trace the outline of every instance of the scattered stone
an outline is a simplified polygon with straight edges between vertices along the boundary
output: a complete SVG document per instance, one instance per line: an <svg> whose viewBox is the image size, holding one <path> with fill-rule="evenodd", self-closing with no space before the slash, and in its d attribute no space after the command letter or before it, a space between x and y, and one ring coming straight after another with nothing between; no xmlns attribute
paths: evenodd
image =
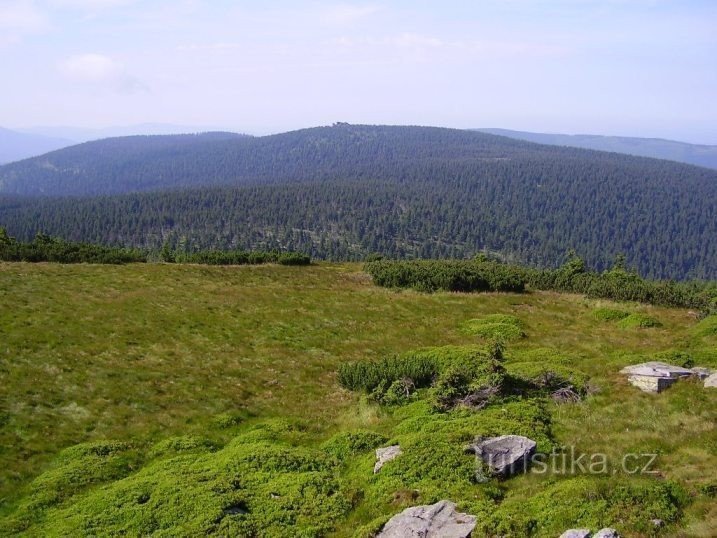
<svg viewBox="0 0 717 538"><path fill-rule="evenodd" d="M616 529L610 528L605 528L600 530L595 534L594 534L593 538L620 538L619 534Z"/></svg>
<svg viewBox="0 0 717 538"><path fill-rule="evenodd" d="M634 386L645 392L657 393L661 392L669 387L681 378L693 376L694 372L691 370L661 362L654 362L654 361L626 367L621 370L621 373L628 374L628 381Z"/></svg>
<svg viewBox="0 0 717 538"><path fill-rule="evenodd" d="M714 373L707 377L704 381L704 387L715 388L717 388L717 373Z"/></svg>
<svg viewBox="0 0 717 538"><path fill-rule="evenodd" d="M712 369L704 367L694 367L690 369L692 370L694 376L695 376L701 380L708 378L711 374L717 373Z"/></svg>
<svg viewBox="0 0 717 538"><path fill-rule="evenodd" d="M561 534L560 538L591 538L592 534L591 529L570 529Z"/></svg>
<svg viewBox="0 0 717 538"><path fill-rule="evenodd" d="M475 516L457 512L454 503L446 500L442 500L435 504L408 508L388 521L375 538L466 538L470 537L477 521Z"/></svg>
<svg viewBox="0 0 717 538"><path fill-rule="evenodd" d="M530 463L530 459L535 452L536 442L526 437L514 435L506 435L485 439L478 437L474 443L466 447L466 452L474 453L497 475L506 476L519 472L525 472Z"/></svg>
<svg viewBox="0 0 717 538"><path fill-rule="evenodd" d="M374 474L378 473L384 464L394 459L402 453L402 451L399 445L395 445L387 447L376 449L376 458L377 460L374 467Z"/></svg>
<svg viewBox="0 0 717 538"><path fill-rule="evenodd" d="M579 402L581 398L579 394L576 392L572 386L569 386L558 389L551 394L551 398L558 403L575 403Z"/></svg>

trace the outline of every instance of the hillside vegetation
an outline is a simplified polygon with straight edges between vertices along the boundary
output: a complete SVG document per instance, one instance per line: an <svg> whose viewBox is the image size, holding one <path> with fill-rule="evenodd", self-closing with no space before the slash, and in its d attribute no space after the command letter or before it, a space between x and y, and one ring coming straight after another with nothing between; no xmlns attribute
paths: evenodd
<svg viewBox="0 0 717 538"><path fill-rule="evenodd" d="M0 535L54 536L107 535L367 536L403 508L447 498L478 517L480 535L555 537L568 528L614 526L626 537L679 536L711 537L717 522L715 467L717 463L717 390L684 380L660 395L644 394L626 382L619 369L648 359L717 368L713 315L700 320L687 310L529 290L518 293L429 293L376 286L357 264L292 267L273 265L230 267L176 264L80 265L0 263L0 447ZM602 453L616 466L625 453L658 453L654 475L529 473L504 480L477 481L475 460L463 451L476 435L528 434L545 454L568 446L587 454ZM399 443L405 453L373 475L374 448ZM556 400L555 393L567 388L578 400ZM656 320L659 324L620 323L627 318ZM665 522L659 529L650 522L655 517Z"/></svg>
<svg viewBox="0 0 717 538"><path fill-rule="evenodd" d="M373 251L392 257L462 258L484 251L500 253L505 259L542 267L559 266L567 249L573 248L597 271L607 268L616 254L625 252L628 265L653 278L717 278L717 172L678 163L571 148L538 145L477 132L432 128L341 125L255 138L226 134L111 139L85 144L0 168L0 224L21 240L29 240L40 231L70 240L135 247L159 248L164 243L196 249L290 250L304 252L317 259L360 260Z"/></svg>
<svg viewBox="0 0 717 538"><path fill-rule="evenodd" d="M478 131L536 143L575 147L670 160L717 169L717 145L693 144L666 139L578 134L574 135L538 133L492 128L478 129Z"/></svg>

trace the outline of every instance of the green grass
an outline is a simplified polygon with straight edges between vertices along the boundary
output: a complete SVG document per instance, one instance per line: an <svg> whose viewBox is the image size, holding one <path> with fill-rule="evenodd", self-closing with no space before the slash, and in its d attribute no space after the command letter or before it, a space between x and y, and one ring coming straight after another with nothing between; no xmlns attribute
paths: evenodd
<svg viewBox="0 0 717 538"><path fill-rule="evenodd" d="M515 535L557 536L569 526L614 524L627 536L651 536L645 521L657 516L668 522L661 535L710 536L717 525L717 432L717 393L688 380L657 396L639 392L618 373L623 366L661 356L717 368L716 341L709 321L697 322L686 310L618 304L559 293L478 294L399 292L373 286L358 265L216 267L162 265L93 266L0 264L0 527L37 536L125 533L194 535L209 532L242 535L261 527L269 535L284 536L292 526L306 536L365 534L406 506L448 498L479 516L482 531ZM341 364L407 354L417 349L476 345L476 335L465 333L465 322L497 314L518 319L526 337L509 342L503 356L506 374L530 382L548 370L599 390L580 403L557 405L539 394L496 402L477 412L460 408L438 413L423 396L400 406L381 406L340 387L336 374ZM537 440L542 451L568 445L585 452L603 452L614 463L627 451L658 452L657 476L547 476L531 473L502 482L474 483L472 458L463 454L463 444L477 434L525 433ZM599 308L638 312L662 323L648 330L622 329L618 323L596 323L594 311ZM373 476L374 447L400 442L405 453Z"/></svg>
<svg viewBox="0 0 717 538"><path fill-rule="evenodd" d="M636 328L652 328L659 327L663 324L659 320L651 316L639 313L633 313L622 319L618 322L618 326L625 329Z"/></svg>
<svg viewBox="0 0 717 538"><path fill-rule="evenodd" d="M468 334L491 340L497 340L506 342L526 337L526 335L523 329L523 323L515 316L507 314L492 314L478 319L472 319L465 322L462 326L463 331Z"/></svg>

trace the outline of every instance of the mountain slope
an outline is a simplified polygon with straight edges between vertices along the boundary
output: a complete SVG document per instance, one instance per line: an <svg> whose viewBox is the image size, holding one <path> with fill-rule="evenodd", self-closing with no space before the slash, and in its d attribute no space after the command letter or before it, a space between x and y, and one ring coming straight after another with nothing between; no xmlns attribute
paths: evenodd
<svg viewBox="0 0 717 538"><path fill-rule="evenodd" d="M32 159L0 167L0 192L31 195L94 195L157 189L187 185L187 170L210 182L216 174L216 166L222 162L222 154L230 147L248 138L244 135L220 132L199 134L154 136L135 136L107 139L79 144Z"/></svg>
<svg viewBox="0 0 717 538"><path fill-rule="evenodd" d="M335 127L308 129L258 138L223 133L115 138L85 143L23 162L0 168L0 193L49 196L113 194L184 187L346 179L382 178L400 181L425 179L435 176L436 170L448 166L466 174L489 165L497 159L534 157L541 158L566 152L555 148L543 148L522 142L467 131L433 128L357 126L339 125Z"/></svg>
<svg viewBox="0 0 717 538"><path fill-rule="evenodd" d="M494 128L477 129L477 131L536 143L561 146L568 146L580 148L614 152L646 157L670 160L711 168L717 170L717 146L692 144L670 140L651 138L587 135L583 134L575 135L536 133Z"/></svg>
<svg viewBox="0 0 717 538"><path fill-rule="evenodd" d="M537 145L479 133L441 129L355 126L342 125L261 138L233 138L201 142L188 140L185 152L164 138L152 139L152 160L142 159L141 139L120 140L127 154L108 147L109 156L91 160L102 144L88 144L46 156L67 167L42 185L54 192L90 193L112 189L193 186L188 189L61 200L6 196L0 199L0 224L20 238L29 239L39 230L70 239L158 247L166 240L191 249L200 247L287 248L305 251L318 258L358 259L372 251L400 257L466 257L485 249L501 253L509 259L546 267L560 264L567 250L574 247L592 266L602 270L617 253L626 253L628 262L649 277L717 277L717 172L672 162L570 148ZM98 184L82 165L82 158L104 173L115 170L110 182ZM36 193L38 184L28 181L14 184ZM37 166L37 159L20 164ZM74 168L68 168L74 151Z"/></svg>
<svg viewBox="0 0 717 538"><path fill-rule="evenodd" d="M63 139L31 134L22 133L0 127L0 164L16 161L39 155L72 145L71 141Z"/></svg>

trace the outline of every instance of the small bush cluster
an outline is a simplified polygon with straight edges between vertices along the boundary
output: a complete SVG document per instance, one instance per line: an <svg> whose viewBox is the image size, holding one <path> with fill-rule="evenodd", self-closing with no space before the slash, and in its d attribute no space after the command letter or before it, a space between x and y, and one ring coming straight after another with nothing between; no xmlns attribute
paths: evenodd
<svg viewBox="0 0 717 538"><path fill-rule="evenodd" d="M633 313L619 321L618 324L621 328L655 328L663 326L660 321L653 317L638 313Z"/></svg>
<svg viewBox="0 0 717 538"><path fill-rule="evenodd" d="M384 405L399 405L407 403L416 390L430 387L430 398L436 409L445 411L461 404L480 408L500 392L503 380L502 346L496 345L490 349L474 346L449 346L413 351L399 356L373 361L362 361L344 364L339 367L339 383L349 390L361 390L371 395L372 399Z"/></svg>
<svg viewBox="0 0 717 538"><path fill-rule="evenodd" d="M442 261L428 260L396 261L379 260L365 263L365 269L377 285L392 288L411 288L419 291L430 292L440 291L469 292L499 291L506 292L522 292L524 288L524 281L519 271L514 267L495 262L472 260L448 260Z"/></svg>
<svg viewBox="0 0 717 538"><path fill-rule="evenodd" d="M84 243L76 243L50 237L44 234L38 234L32 242L28 243L19 242L8 236L4 229L0 227L0 261L23 262L87 263L102 264L118 264L147 262L146 254L139 250L114 247L108 247Z"/></svg>
<svg viewBox="0 0 717 538"><path fill-rule="evenodd" d="M385 390L396 382L404 380L410 380L415 388L420 388L429 386L434 378L438 371L438 365L431 355L416 353L393 357L389 357L374 361L360 361L341 364L338 371L338 381L345 388L355 391L363 391L370 394L381 388Z"/></svg>
<svg viewBox="0 0 717 538"><path fill-rule="evenodd" d="M479 524L476 530L480 535L515 536L557 536L568 528L589 528L596 529L613 526L619 521L622 528L630 528L640 535L653 536L656 528L650 520L659 519L668 524L678 519L682 509L689 501L687 493L674 482L634 477L579 476L560 480L529 498L506 499L499 507L478 517Z"/></svg>
<svg viewBox="0 0 717 538"><path fill-rule="evenodd" d="M526 335L523 329L523 323L515 316L503 314L492 314L479 319L473 319L468 321L463 324L462 329L465 333L494 340L505 341L509 341L524 338Z"/></svg>
<svg viewBox="0 0 717 538"><path fill-rule="evenodd" d="M381 434L369 431L355 431L353 432L343 432L335 435L325 442L322 446L324 451L340 460L345 460L350 457L375 449L385 444L389 439Z"/></svg>
<svg viewBox="0 0 717 538"><path fill-rule="evenodd" d="M592 314L595 319L606 322L619 321L631 315L627 312L620 310L608 308L598 308L593 310Z"/></svg>
<svg viewBox="0 0 717 538"><path fill-rule="evenodd" d="M613 269L600 273L589 271L583 261L572 253L565 264L557 269L537 269L523 268L523 274L527 286L533 289L558 291L583 294L591 298L611 299L617 301L630 301L662 306L694 308L706 312L714 311L717 307L717 283L706 281L677 282L648 280L641 277L634 271L626 269L623 261L619 256Z"/></svg>
<svg viewBox="0 0 717 538"><path fill-rule="evenodd" d="M243 440L241 436L220 450L188 453L151 461L132 474L107 471L107 462L114 462L112 455L99 456L65 455L62 466L79 470L59 484L54 477L58 471L43 474L32 483L35 489L52 487L54 498L66 498L70 491L83 492L70 503L44 502L0 522L0 535L28 534L35 536L203 536L214 534L221 536L290 536L317 537L326 535L351 507L351 499L337 478L338 462L321 450L293 446L277 441ZM101 468L103 480L115 479L101 488L89 488L92 482L85 480L76 481L69 478L98 476ZM187 439L168 441L168 445L187 445Z"/></svg>
<svg viewBox="0 0 717 538"><path fill-rule="evenodd" d="M676 350L667 350L665 351L656 353L653 357L653 360L667 363L685 368L691 368L696 365L693 357L687 352Z"/></svg>
<svg viewBox="0 0 717 538"><path fill-rule="evenodd" d="M715 314L705 318L699 322L695 328L695 333L699 336L713 336L717 335L717 314Z"/></svg>
<svg viewBox="0 0 717 538"><path fill-rule="evenodd" d="M192 253L173 254L168 260L164 255L163 261L182 263L189 263L209 265L255 265L271 263L277 263L281 265L310 265L311 261L310 256L303 254L294 252L264 251L225 251L211 250Z"/></svg>
<svg viewBox="0 0 717 538"><path fill-rule="evenodd" d="M4 228L0 228L0 261L21 262L85 263L102 264L119 264L147 262L149 257L148 252L137 249L104 246L85 243L70 242L39 233L31 243L20 242L9 236ZM289 266L301 266L310 265L312 259L308 255L295 252L265 251L226 251L212 250L190 253L178 252L165 245L156 257L161 261L169 263L189 263L209 265L252 265L272 263Z"/></svg>
<svg viewBox="0 0 717 538"><path fill-rule="evenodd" d="M178 455L176 454L195 452L205 452L214 450L217 446L210 440L194 436L180 436L166 439L154 445L150 450L148 454L149 458L157 458Z"/></svg>
<svg viewBox="0 0 717 538"><path fill-rule="evenodd" d="M663 306L695 308L707 313L717 312L717 283L704 281L677 282L648 280L625 268L623 261L619 259L613 269L600 273L589 271L583 261L572 254L563 266L557 269L537 269L503 263L483 257L470 260L418 260L402 261L379 259L365 263L365 269L376 285L392 288L409 288L424 292L447 291L475 292L488 291L521 292L527 289L556 291L583 294L589 297L625 301L631 301Z"/></svg>

